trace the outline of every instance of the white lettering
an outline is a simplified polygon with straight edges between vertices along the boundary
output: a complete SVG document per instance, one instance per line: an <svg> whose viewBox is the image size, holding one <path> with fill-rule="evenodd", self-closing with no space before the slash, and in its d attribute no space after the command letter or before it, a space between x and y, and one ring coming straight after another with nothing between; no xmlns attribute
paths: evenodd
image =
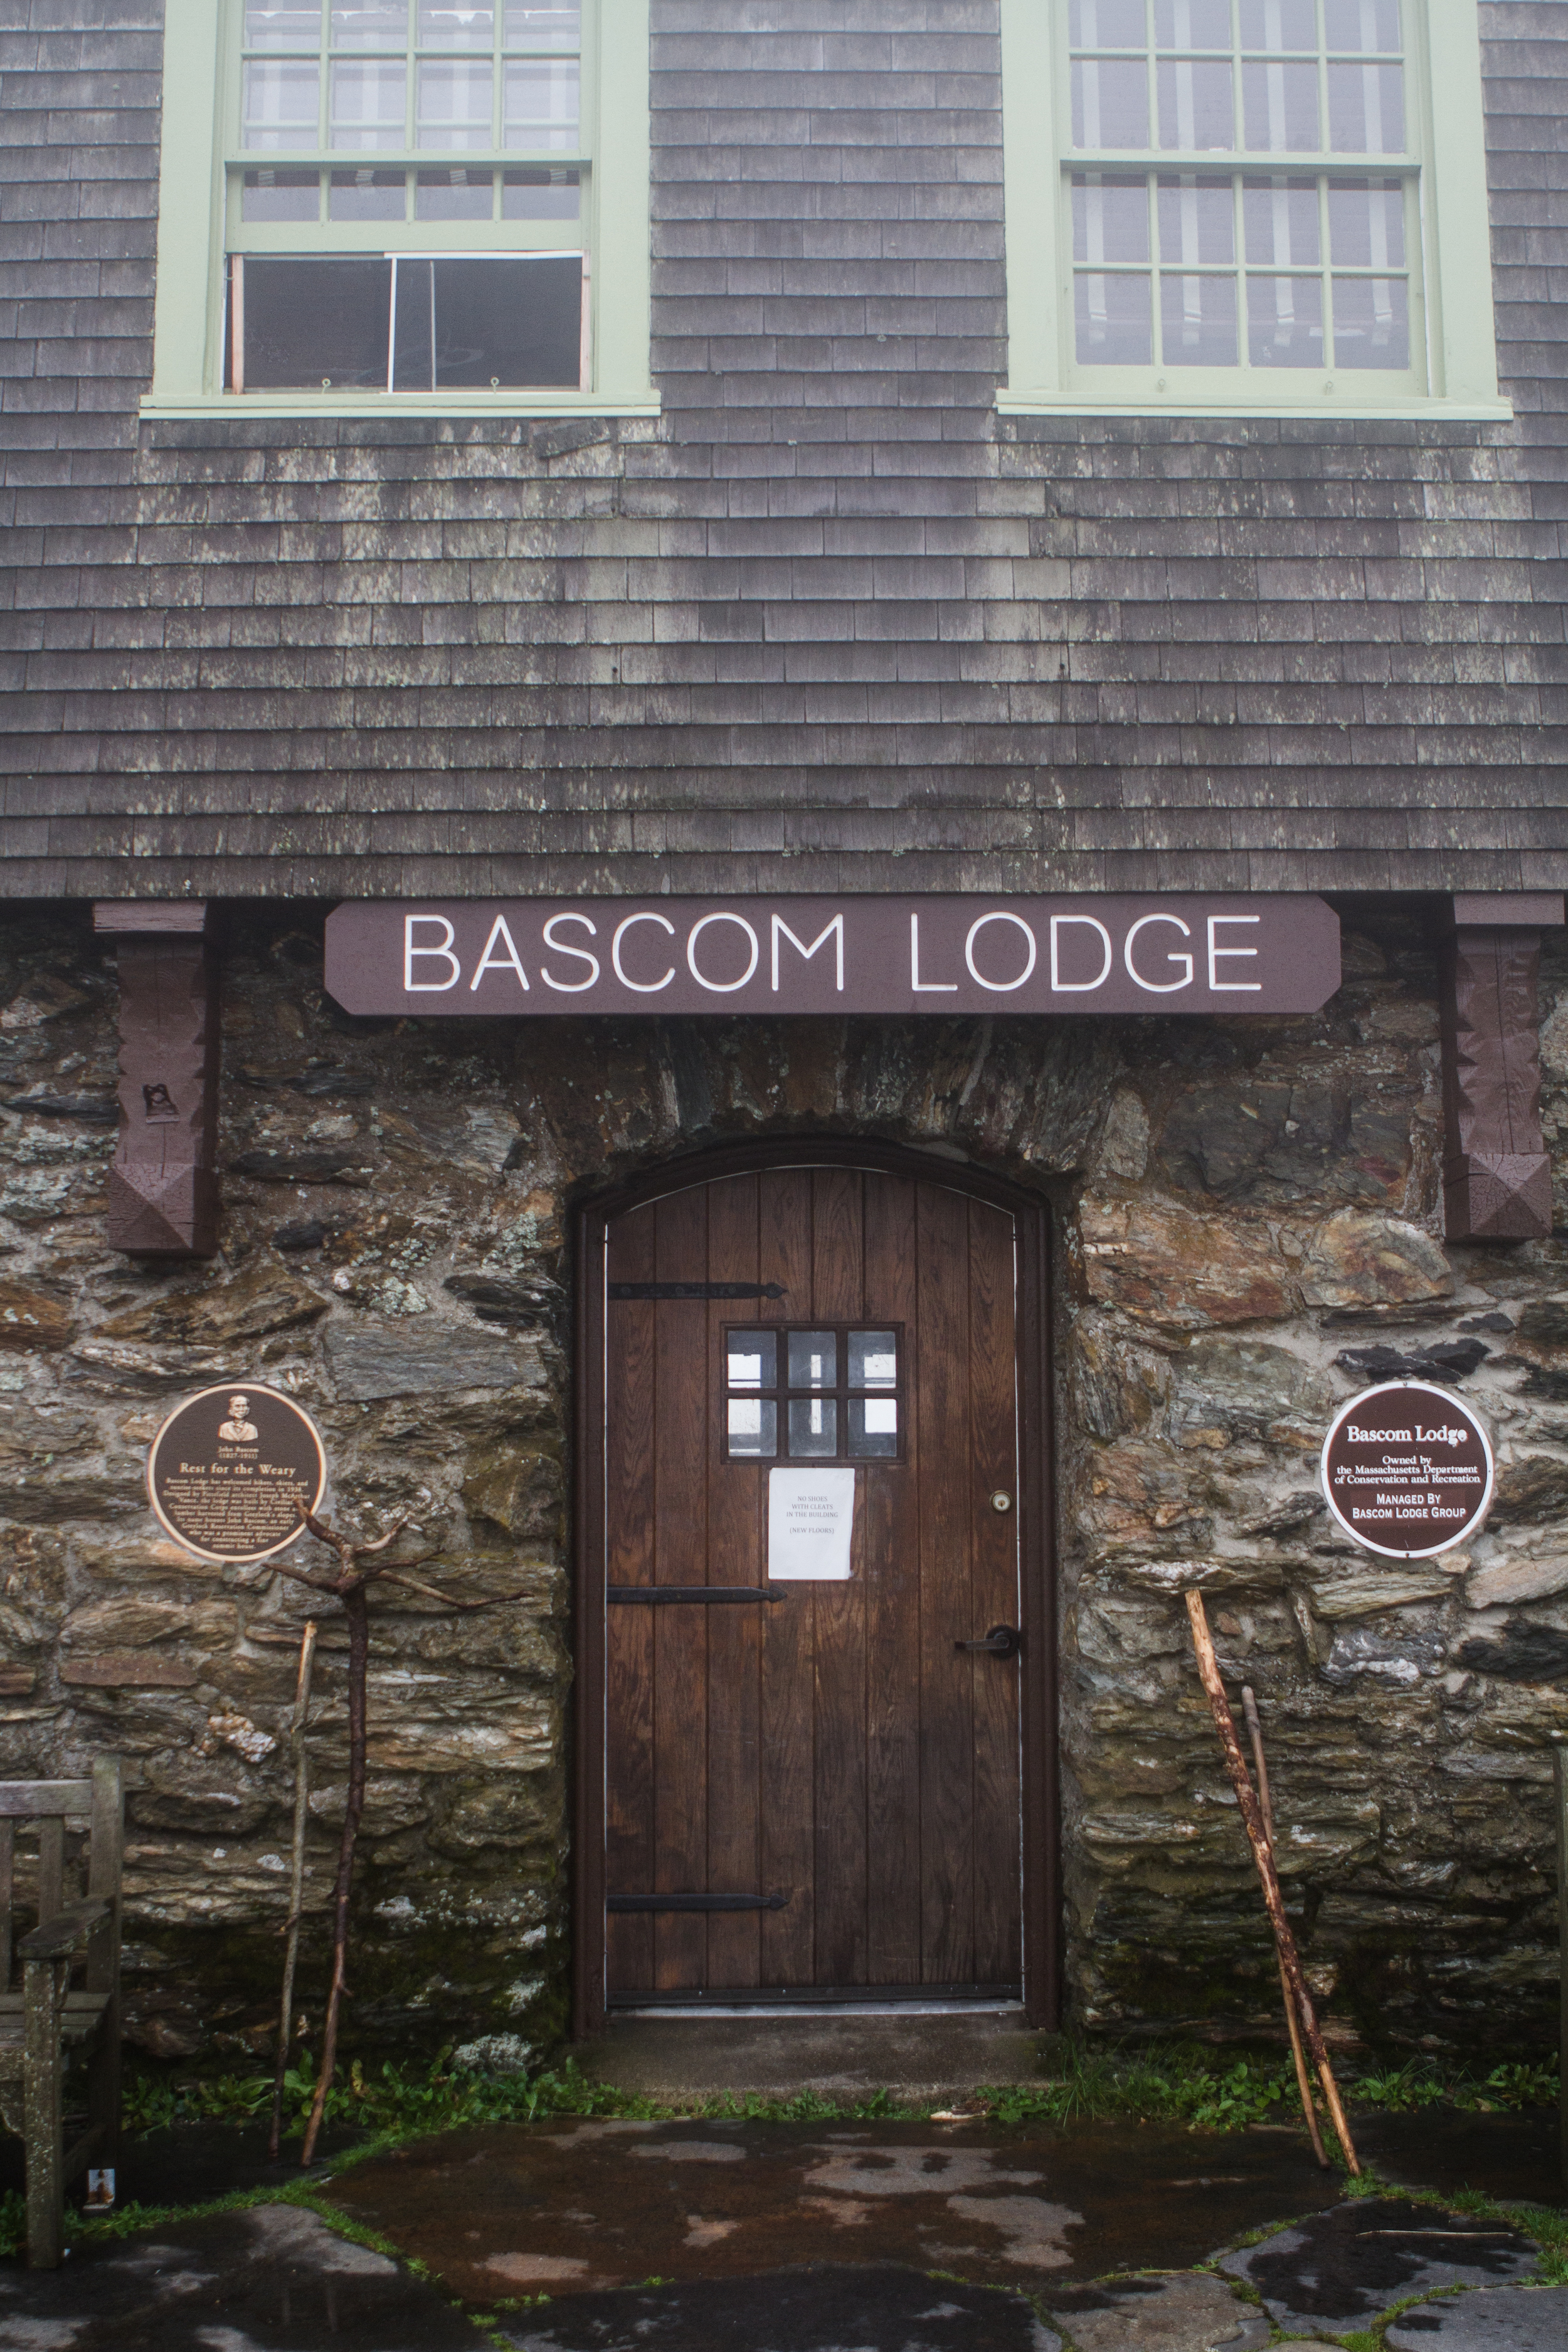
<svg viewBox="0 0 1568 2352"><path fill-rule="evenodd" d="M1053 992L1089 992L1101 986L1110 974L1113 959L1112 942L1106 928L1098 919L1089 916L1053 916L1050 919L1050 953L1051 988ZM1083 982L1066 982L1060 977L1059 938L1061 930L1069 926L1091 929L1099 935L1104 951L1101 970L1094 979Z"/></svg>
<svg viewBox="0 0 1568 2352"><path fill-rule="evenodd" d="M756 971L760 959L760 942L750 923L737 914L725 911L704 916L691 929L687 943L687 962L693 978L703 987L713 992L731 992L745 986ZM745 933L751 947L750 961L744 972L735 981L721 983L707 979L699 969L696 960L696 942L704 929L716 923L733 923Z"/></svg>
<svg viewBox="0 0 1568 2352"><path fill-rule="evenodd" d="M924 982L920 976L920 940L918 913L910 913L910 985L912 992L957 992L958 983L944 983Z"/></svg>
<svg viewBox="0 0 1568 2352"><path fill-rule="evenodd" d="M476 992L487 971L507 969L513 970L523 990L530 991L530 984L521 961L516 946L504 916L497 915L481 957L469 983L470 992ZM504 942L505 954L492 959L492 951L499 940Z"/></svg>
<svg viewBox="0 0 1568 2352"><path fill-rule="evenodd" d="M1011 992L1024 985L1035 970L1037 958L1037 941L1032 929L1021 917L1010 912L995 912L982 917L972 925L966 938L964 952L966 965L972 978L982 987L993 992ZM1022 971L1015 981L1005 982L988 981L979 971L974 960L973 948L978 934L990 923L1012 923L1022 932L1027 943L1027 960Z"/></svg>
<svg viewBox="0 0 1568 2352"><path fill-rule="evenodd" d="M835 917L810 947L805 946L781 917L775 913L772 918L772 989L777 993L780 987L780 936L788 940L804 960L810 961L829 938L837 934L837 991L843 993L845 987L845 937L844 916L840 914Z"/></svg>
<svg viewBox="0 0 1568 2352"><path fill-rule="evenodd" d="M587 979L578 982L567 982L558 980L542 966L542 978L547 986L560 992L580 992L594 986L600 977L600 965L596 957L585 950L578 949L559 940L556 935L557 927L565 921L584 926L589 936L596 936L596 926L585 914L563 912L552 917L543 927L542 936L545 945L552 950L585 961L591 968Z"/></svg>
<svg viewBox="0 0 1568 2352"><path fill-rule="evenodd" d="M409 915L405 919L404 985L405 992L444 992L456 985L460 976L460 962L451 951L454 940L453 925L446 918L434 915ZM444 959L449 968L449 978L438 982L420 982L413 978L413 969L416 959ZM439 926L444 935L442 942L433 947L417 947L413 943L416 926Z"/></svg>
<svg viewBox="0 0 1568 2352"><path fill-rule="evenodd" d="M1128 974L1139 987L1150 992L1170 992L1192 984L1194 968L1192 954L1167 950L1167 961L1185 968L1181 977L1169 982L1157 983L1147 981L1135 967L1132 953L1134 941L1145 928L1155 923L1170 923L1185 938L1191 938L1189 927L1180 919L1171 915L1153 914L1142 917L1129 930L1124 945L1123 960Z"/></svg>
<svg viewBox="0 0 1568 2352"><path fill-rule="evenodd" d="M612 963L616 978L627 988L637 992L658 992L671 982L675 975L674 966L669 967L660 979L647 982L635 982L624 970L621 961L621 942L626 932L637 923L651 923L660 927L668 935L674 936L675 927L665 916L649 911L629 915L617 927L612 939Z"/></svg>
<svg viewBox="0 0 1568 2352"><path fill-rule="evenodd" d="M1216 934L1221 925L1258 925L1262 919L1256 917L1228 917L1212 916L1207 919L1208 961L1208 980L1211 992L1261 992L1261 982L1221 982L1217 977L1217 963L1220 959L1258 958L1258 949L1225 949L1217 944Z"/></svg>

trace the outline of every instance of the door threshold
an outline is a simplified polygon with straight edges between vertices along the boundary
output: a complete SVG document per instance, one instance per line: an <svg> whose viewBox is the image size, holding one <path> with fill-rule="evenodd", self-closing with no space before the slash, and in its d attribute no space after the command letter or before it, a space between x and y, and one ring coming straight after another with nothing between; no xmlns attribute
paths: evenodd
<svg viewBox="0 0 1568 2352"><path fill-rule="evenodd" d="M780 2018L909 2017L957 2014L975 2016L1025 2016L1024 2003L942 2000L921 2002L898 2001L752 2002L737 2005L710 2001L675 2003L612 2003L609 2014L614 2018L694 2019L699 2016L728 2018Z"/></svg>

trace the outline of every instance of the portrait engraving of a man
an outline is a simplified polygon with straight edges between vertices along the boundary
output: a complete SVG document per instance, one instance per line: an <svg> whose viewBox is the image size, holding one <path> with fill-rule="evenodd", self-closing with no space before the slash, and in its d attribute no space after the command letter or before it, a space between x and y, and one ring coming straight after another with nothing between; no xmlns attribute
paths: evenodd
<svg viewBox="0 0 1568 2352"><path fill-rule="evenodd" d="M248 1420L248 1396L242 1394L233 1394L229 1400L229 1419L221 1423L218 1433L221 1439L235 1443L250 1444L258 1442L259 1433L258 1427Z"/></svg>

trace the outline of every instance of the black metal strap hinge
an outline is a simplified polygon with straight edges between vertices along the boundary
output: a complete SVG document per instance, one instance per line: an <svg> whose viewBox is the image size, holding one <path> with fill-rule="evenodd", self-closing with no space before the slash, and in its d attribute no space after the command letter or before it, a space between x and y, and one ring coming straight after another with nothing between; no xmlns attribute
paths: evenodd
<svg viewBox="0 0 1568 2352"><path fill-rule="evenodd" d="M760 1588L701 1585L611 1585L606 1588L606 1601L613 1605L648 1605L775 1602L784 1598L781 1591L772 1587Z"/></svg>
<svg viewBox="0 0 1568 2352"><path fill-rule="evenodd" d="M694 1913L728 1913L783 1909L790 1902L789 1895L679 1893L607 1896L606 1908L610 1914L664 1912Z"/></svg>
<svg viewBox="0 0 1568 2352"><path fill-rule="evenodd" d="M737 1282L612 1282L607 1285L607 1297L612 1301L779 1299L788 1295L785 1286L775 1283L763 1285Z"/></svg>

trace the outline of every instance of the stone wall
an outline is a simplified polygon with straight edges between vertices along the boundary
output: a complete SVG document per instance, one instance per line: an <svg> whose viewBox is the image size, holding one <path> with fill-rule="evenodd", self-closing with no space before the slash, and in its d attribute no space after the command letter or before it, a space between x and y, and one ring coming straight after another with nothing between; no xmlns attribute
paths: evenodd
<svg viewBox="0 0 1568 2352"><path fill-rule="evenodd" d="M1568 1252L1563 1244L1446 1251L1436 1239L1438 1103L1434 955L1414 918L1348 916L1345 987L1321 1016L1215 1023L351 1023L322 995L319 911L232 914L226 959L223 1257L207 1266L126 1263L102 1244L103 1175L112 1143L114 964L78 907L11 915L0 941L0 1434L11 1517L0 1540L0 1772L73 1770L108 1746L130 1759L132 2035L148 2051L237 2061L263 2045L285 1901L289 1782L283 1741L303 1597L272 1569L209 1570L156 1538L140 1486L144 1445L173 1400L210 1380L263 1376L305 1402L327 1433L340 1498L374 1525L411 1513L455 1591L520 1597L476 1616L439 1619L408 1595L378 1606L372 1678L372 1766L353 2042L542 2042L563 2021L566 1977L568 1207L583 1189L703 1142L771 1132L858 1132L939 1147L1049 1189L1061 1206L1058 1322L1068 1972L1075 2017L1098 2027L1263 2018L1275 1998L1251 1869L1192 1669L1177 1590L1197 1564L1226 1665L1255 1682L1269 1732L1289 1884L1304 1915L1310 1969L1337 2027L1403 2039L1550 2036L1556 1967L1546 1750L1568 1659ZM1462 1388L1489 1417L1502 1465L1497 1512L1469 1551L1412 1569L1376 1562L1330 1532L1314 1460L1331 1403L1400 1364ZM324 1615L309 1901L324 1912L343 1779L342 1635ZM1548 977L1548 1127L1568 1119L1568 964ZM318 2013L319 1941L302 2005Z"/></svg>

